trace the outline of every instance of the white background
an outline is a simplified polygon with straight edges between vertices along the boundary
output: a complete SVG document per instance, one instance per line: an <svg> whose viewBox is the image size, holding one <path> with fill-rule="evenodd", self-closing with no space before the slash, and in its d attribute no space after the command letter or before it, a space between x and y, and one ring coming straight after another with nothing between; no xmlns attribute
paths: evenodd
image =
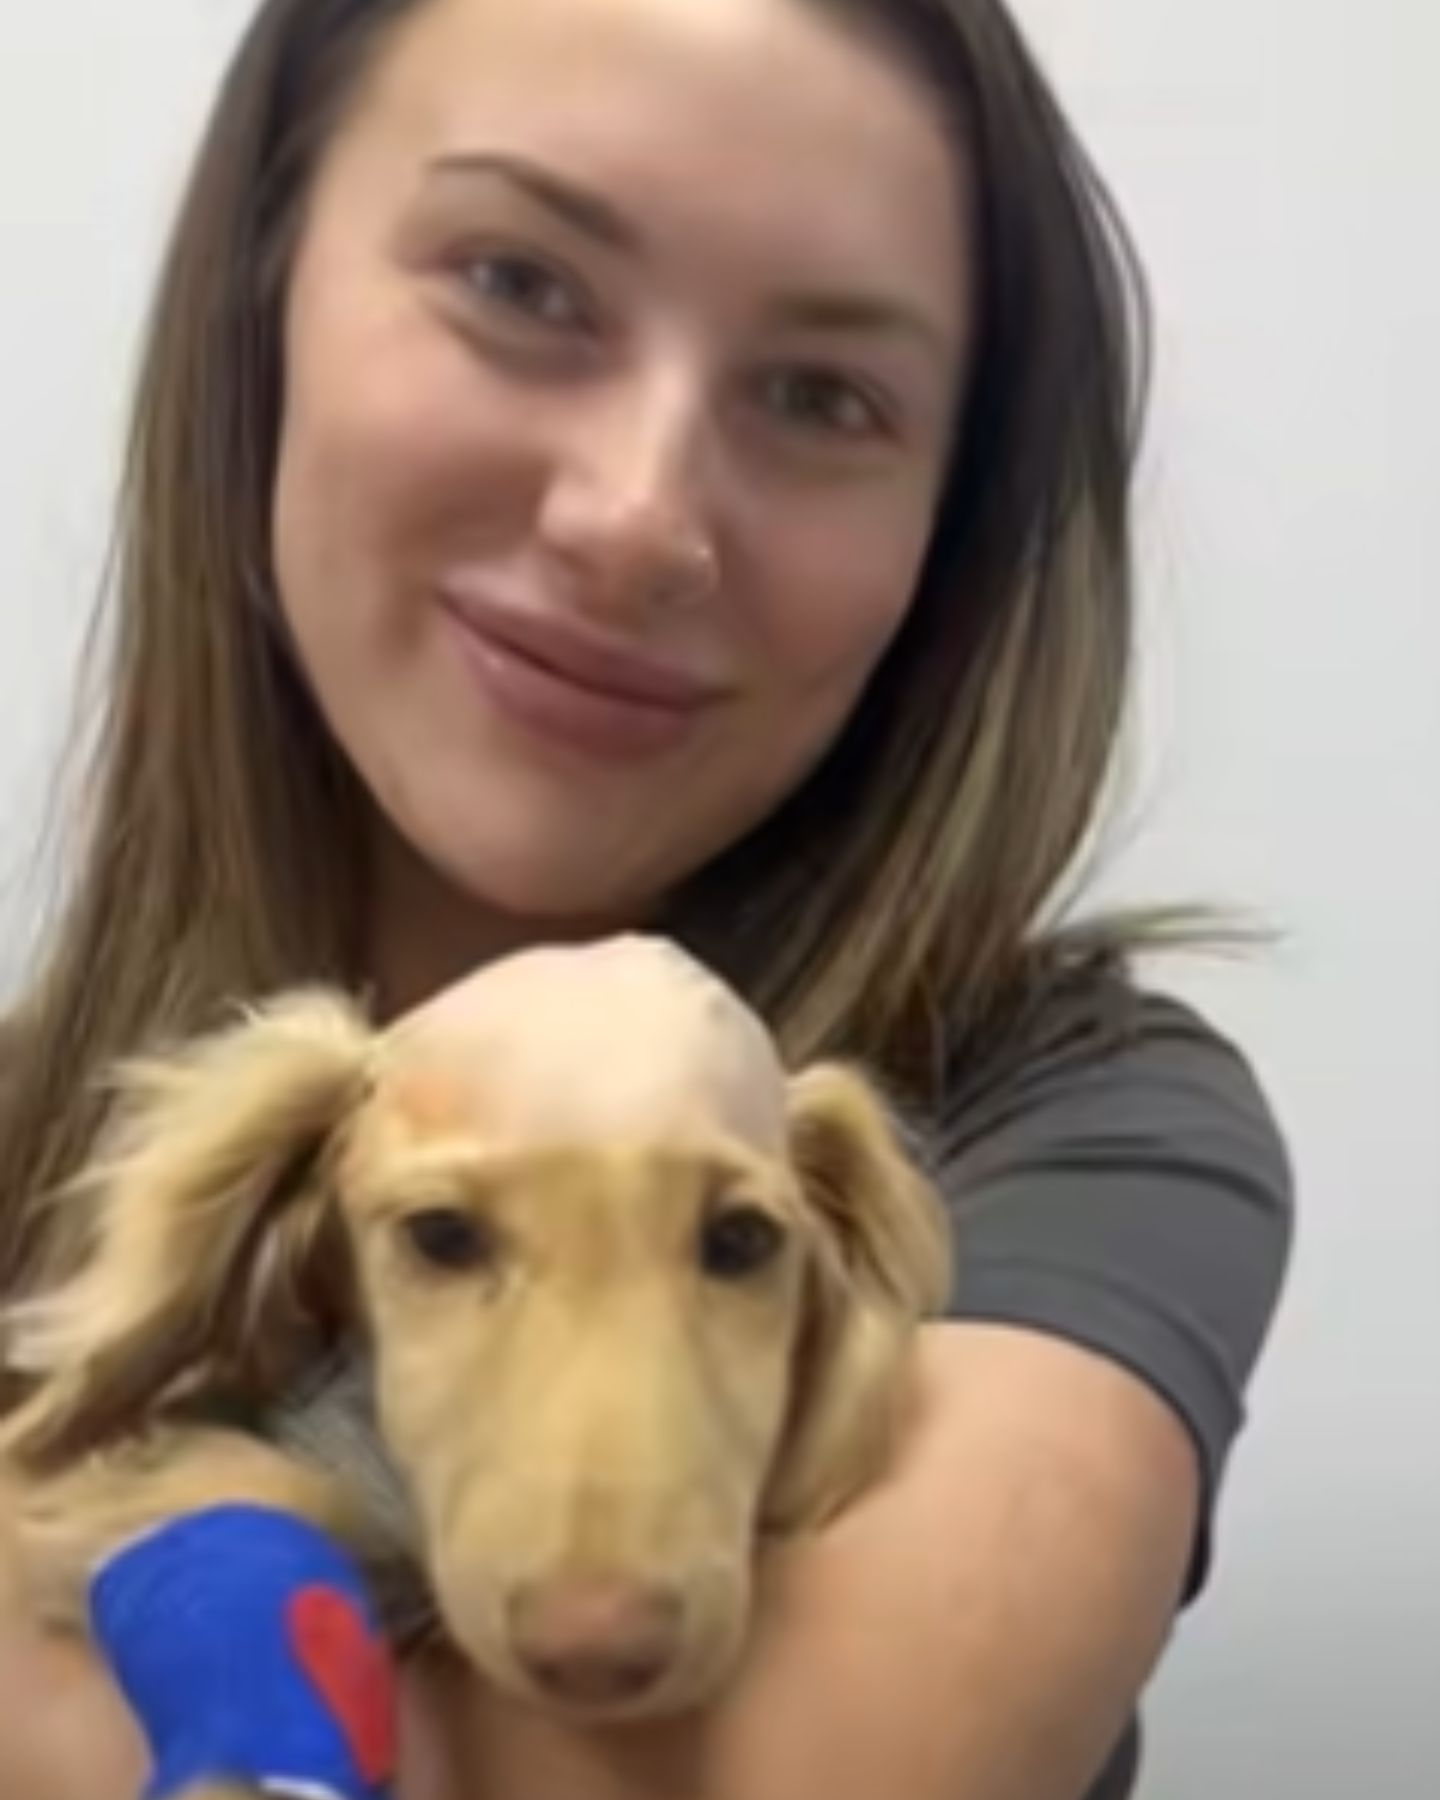
<svg viewBox="0 0 1440 1800"><path fill-rule="evenodd" d="M1145 1800L1409 1800L1440 1791L1440 949L1440 130L1433 107L1440 10L1423 0L1023 0L1022 13L1136 225L1160 298L1162 374L1146 485L1147 652L1136 779L1109 887L1128 898L1207 897L1260 909L1289 933L1281 951L1249 968L1166 970L1238 1035L1258 1062L1292 1134L1302 1182L1302 1236L1292 1285L1227 1497L1218 1576L1204 1605L1183 1623L1153 1700ZM182 159L247 0L74 0L47 7L0 1L0 870L16 875L41 817L49 759L63 737L68 678L103 550L105 506L134 330ZM17 967L36 892L12 881L0 891L0 977Z"/></svg>

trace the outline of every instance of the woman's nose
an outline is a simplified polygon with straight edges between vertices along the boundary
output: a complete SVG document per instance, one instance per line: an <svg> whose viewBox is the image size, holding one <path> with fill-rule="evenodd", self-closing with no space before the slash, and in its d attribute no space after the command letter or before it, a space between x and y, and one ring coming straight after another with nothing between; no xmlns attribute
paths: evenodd
<svg viewBox="0 0 1440 1800"><path fill-rule="evenodd" d="M566 571L574 604L599 612L643 612L704 604L719 572L705 488L706 428L704 399L694 380L634 377L584 401L560 450L538 523L543 544Z"/></svg>

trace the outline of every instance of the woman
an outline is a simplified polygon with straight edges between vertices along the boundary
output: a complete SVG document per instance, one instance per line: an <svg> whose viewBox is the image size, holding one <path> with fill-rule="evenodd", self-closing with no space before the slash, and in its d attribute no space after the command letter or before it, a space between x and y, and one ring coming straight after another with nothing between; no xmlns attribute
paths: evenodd
<svg viewBox="0 0 1440 1800"><path fill-rule="evenodd" d="M827 1534L766 1565L762 1614L743 1679L705 1718L615 1738L573 1738L472 1689L448 1664L413 1670L406 1794L759 1799L1060 1800L1130 1791L1134 1705L1182 1598L1198 1586L1218 1480L1282 1274L1289 1232L1285 1156L1244 1064L1195 1017L1126 986L1119 929L1078 946L1036 927L1093 821L1128 673L1133 287L1119 229L1031 59L993 0L266 0L223 90L164 275L130 448L113 678L95 769L87 853L49 953L15 1022L0 1136L4 1287L17 1293L75 1254L71 1221L20 1202L72 1171L96 1128L90 1077L139 1041L208 1023L234 997L323 976L368 992L386 1015L516 944L650 923L688 940L761 1005L795 1058L833 1050L871 1058L928 1121L964 1249L952 1321L928 1329L916 1361L916 1418L892 1475ZM11 1628L3 1650L0 1788L42 1800L129 1794L140 1762L123 1710L84 1659Z"/></svg>

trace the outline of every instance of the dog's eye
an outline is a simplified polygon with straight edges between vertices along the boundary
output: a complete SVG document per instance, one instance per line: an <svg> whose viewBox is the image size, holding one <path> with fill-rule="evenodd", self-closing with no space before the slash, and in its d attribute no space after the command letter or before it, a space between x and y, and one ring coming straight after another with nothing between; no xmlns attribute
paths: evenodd
<svg viewBox="0 0 1440 1800"><path fill-rule="evenodd" d="M455 1209L435 1208L411 1214L401 1222L400 1229L411 1250L429 1265L447 1270L465 1271L483 1267L494 1259L498 1246L493 1232L484 1222L468 1212Z"/></svg>
<svg viewBox="0 0 1440 1800"><path fill-rule="evenodd" d="M700 1257L704 1272L715 1279L731 1281L739 1280L758 1272L776 1259L785 1242L784 1228L767 1213L750 1206L737 1206L718 1213L704 1224L700 1240Z"/></svg>

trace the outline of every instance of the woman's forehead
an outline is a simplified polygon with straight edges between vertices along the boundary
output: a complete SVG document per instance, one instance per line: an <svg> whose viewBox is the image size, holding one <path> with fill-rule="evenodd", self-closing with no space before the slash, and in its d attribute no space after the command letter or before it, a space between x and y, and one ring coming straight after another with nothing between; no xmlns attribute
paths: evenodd
<svg viewBox="0 0 1440 1800"><path fill-rule="evenodd" d="M968 170L938 98L899 54L887 55L880 38L808 0L430 0L404 22L358 95L336 150L351 145L373 178L413 184L496 153L532 159L602 194L652 239L657 256L709 252L717 265L749 258L759 275L803 272L840 282L884 275L918 290L949 325L958 319L964 300Z"/></svg>

